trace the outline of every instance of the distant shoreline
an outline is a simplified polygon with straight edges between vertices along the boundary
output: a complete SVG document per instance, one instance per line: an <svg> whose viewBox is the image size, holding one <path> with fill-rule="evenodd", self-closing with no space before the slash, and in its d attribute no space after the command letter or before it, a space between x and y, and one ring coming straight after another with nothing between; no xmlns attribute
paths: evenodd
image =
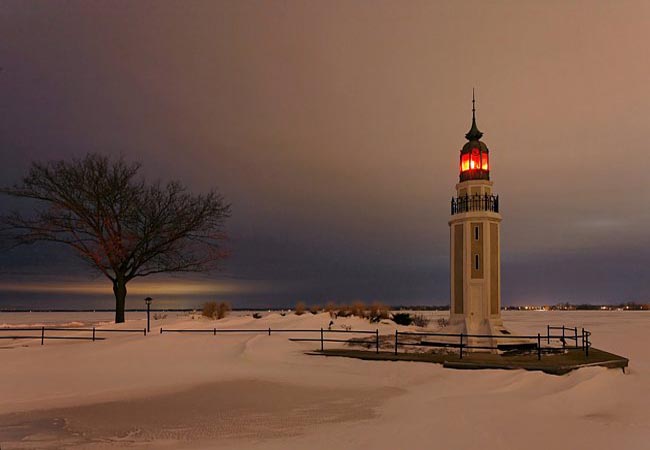
<svg viewBox="0 0 650 450"><path fill-rule="evenodd" d="M0 313L23 313L64 312L113 312L116 310L110 308L92 309L60 309L55 308L51 309L0 309ZM396 307L388 307L392 310L396 311L400 310L409 311L449 311L449 306L443 307L411 307L400 306ZM240 312L247 311L257 311L261 312L270 311L277 312L290 311L294 308L280 308L276 307L268 308L232 308L232 311L236 311ZM196 308L152 308L150 312L188 312L199 311L201 307ZM146 308L138 308L136 309L126 309L125 312L146 312Z"/></svg>
<svg viewBox="0 0 650 450"><path fill-rule="evenodd" d="M559 308L542 309L544 307L509 306L502 308L502 311L539 311L543 312L550 311L650 311L650 305L636 305L632 306L610 305L578 305L567 309ZM0 313L60 313L82 312L112 313L116 310L110 308L92 309L88 308L80 309L68 309L53 308L49 309L0 309ZM449 311L449 306L389 306L391 311ZM268 308L252 308L232 308L232 311L243 312L249 311L258 312L279 312L290 311L294 308L280 308L276 307ZM200 311L200 307L195 308L152 308L150 312L193 312ZM135 309L126 309L125 312L138 312L143 313L147 311L144 307Z"/></svg>

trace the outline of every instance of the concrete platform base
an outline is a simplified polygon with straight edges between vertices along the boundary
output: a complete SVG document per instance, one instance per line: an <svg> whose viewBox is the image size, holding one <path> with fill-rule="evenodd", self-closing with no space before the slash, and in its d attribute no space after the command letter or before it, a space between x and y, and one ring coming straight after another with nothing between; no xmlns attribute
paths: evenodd
<svg viewBox="0 0 650 450"><path fill-rule="evenodd" d="M491 353L466 353L461 360L459 354L435 352L417 353L398 353L382 351L378 353L374 351L346 349L335 349L306 353L310 355L347 357L367 360L382 361L406 361L436 363L448 368L459 369L503 369L510 370L519 369L543 372L556 375L562 375L574 370L584 367L600 366L610 368L620 368L624 372L629 363L627 358L597 349L591 348L587 357L582 351L573 349L562 353L543 354L541 360L537 359L537 354L504 355Z"/></svg>

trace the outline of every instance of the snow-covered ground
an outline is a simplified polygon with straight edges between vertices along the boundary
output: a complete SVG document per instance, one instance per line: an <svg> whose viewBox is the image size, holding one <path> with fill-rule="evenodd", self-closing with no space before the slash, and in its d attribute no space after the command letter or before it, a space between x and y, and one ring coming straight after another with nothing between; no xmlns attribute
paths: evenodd
<svg viewBox="0 0 650 450"><path fill-rule="evenodd" d="M62 341L0 340L0 448L40 448L297 449L544 449L563 448L590 449L646 449L650 440L650 350L650 312L514 312L503 313L507 326L516 333L544 333L548 324L584 327L593 332L592 341L596 347L631 358L629 374L601 368L582 369L561 377L525 371L458 371L431 364L403 362L377 362L304 355L319 344L290 342L284 334L159 334L159 328L269 328L298 329L327 327L330 320L327 314L294 316L267 312L260 320L240 312L217 322L174 312L153 322L151 335L113 334L104 341ZM0 326L73 324L112 327L110 313L0 313ZM377 326L357 318L337 319L334 328L373 329ZM144 328L144 313L131 313L122 328ZM394 333L393 324L379 324L380 333ZM429 313L434 319L447 314Z"/></svg>

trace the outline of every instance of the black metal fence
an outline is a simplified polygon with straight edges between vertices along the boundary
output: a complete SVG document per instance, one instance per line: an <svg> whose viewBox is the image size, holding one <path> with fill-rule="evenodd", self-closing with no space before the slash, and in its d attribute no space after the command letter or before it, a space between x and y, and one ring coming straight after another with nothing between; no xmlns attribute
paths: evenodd
<svg viewBox="0 0 650 450"><path fill-rule="evenodd" d="M451 215L473 211L489 211L497 213L499 212L499 197L497 196L486 194L483 195L479 194L474 194L470 195L466 194L466 195L451 199Z"/></svg>
<svg viewBox="0 0 650 450"><path fill-rule="evenodd" d="M324 342L336 342L341 343L370 345L374 344L376 352L379 352L380 345L379 330L335 330L322 328L318 329L274 329L270 328L250 329L217 329L216 327L211 329L164 329L160 327L160 334L167 333L206 333L216 335L222 333L245 333L266 334L270 337L272 334L301 333L319 333L320 336L315 338L288 338L292 341L297 342L320 342L321 351L324 351ZM328 333L338 334L374 335L375 339L371 341L359 339L339 339L326 337Z"/></svg>
<svg viewBox="0 0 650 450"><path fill-rule="evenodd" d="M552 341L562 342L562 350L573 349L578 349L584 352L587 358L589 354L590 340L591 333L583 328L579 337L577 333L577 327L555 327L547 325L547 335L495 335L452 333L407 332L395 330L393 351L397 356L399 347L417 346L422 347L437 347L453 349L458 349L461 360L467 350L530 350L536 352L538 359L541 359L543 353L555 353L559 347L550 347ZM250 329L220 329L216 328L208 329L164 329L160 327L160 333L207 333L215 335L222 333L251 333L272 335L282 333L319 333L319 337L309 338L288 338L293 342L320 342L320 351L324 351L326 342L357 344L375 347L375 352L379 353L381 347L379 330L349 330L315 329L274 329L270 328ZM469 340L473 338L492 339L496 341L501 340L527 340L531 342L524 344L470 345ZM449 341L441 342L422 341L418 342L399 341L399 336L446 337ZM359 338L343 339L326 336L330 333L343 333L361 335L371 335L375 338L363 339ZM575 339L575 346L566 346L566 339ZM552 335L551 330L562 330L562 334ZM543 341L547 342L548 347L543 347Z"/></svg>
<svg viewBox="0 0 650 450"><path fill-rule="evenodd" d="M537 354L540 361L543 353L554 353L560 347L550 347L551 342L557 340L562 344L562 350L579 350L584 352L588 358L591 345L590 337L592 333L583 328L579 337L576 327L558 327L547 325L547 335L505 335L468 334L413 332L405 332L395 331L395 337L394 354L397 355L399 346L421 346L450 348L459 350L460 359L462 359L464 351L468 349L491 350L520 350L533 349ZM439 342L422 341L418 342L399 342L399 336L428 336L449 338L449 341ZM473 338L482 339L494 339L498 344L493 346L485 345L470 345L469 340ZM529 344L503 344L499 345L497 340L530 340ZM567 339L575 339L575 346L566 345ZM562 330L562 334L553 335L550 330ZM548 347L543 347L543 341L547 342Z"/></svg>
<svg viewBox="0 0 650 450"><path fill-rule="evenodd" d="M93 327L89 328L50 327L8 327L0 328L0 339L9 339L13 340L24 339L40 339L42 346L46 340L88 340L93 341L106 339L104 337L99 337L98 334L103 333L142 333L145 337L147 334L146 328L140 329L106 329ZM51 334L46 334L46 331L51 332L61 332L63 331L71 333L92 333L88 336ZM15 333L18 332L38 332L38 335L22 335L18 334L8 335L4 335L1 333Z"/></svg>
<svg viewBox="0 0 650 450"><path fill-rule="evenodd" d="M550 347L553 340L562 344L561 350L581 350L588 357L591 344L591 332L582 328L579 335L577 327L555 326L547 325L547 335L497 335L452 333L410 332L395 330L393 352L397 355L398 349L411 346L457 349L461 360L467 350L530 350L536 352L539 360L543 353L553 353L561 347ZM322 328L318 329L274 329L270 328L244 329L219 329L215 327L208 329L165 329L161 327L159 333L203 333L215 335L233 333L247 333L271 335L293 333L298 334L319 333L313 338L296 337L288 339L297 342L320 342L320 351L325 351L325 342L355 344L373 347L378 354L381 347L379 330L335 330ZM148 329L113 329L95 328L35 327L25 327L23 328L0 328L0 339L40 339L42 346L46 339L81 340L104 340L99 333L141 333L146 337ZM421 339L417 342L406 340L399 341L399 336L408 337L445 337L444 341L430 341ZM469 340L474 339L492 339L498 343L495 345L472 345ZM365 339L360 338L344 339L328 336L341 334L373 336ZM52 332L85 333L93 333L89 336L51 334L46 335L46 331ZM528 343L510 344L498 344L499 340L528 340ZM7 332L34 332L41 332L37 335L2 335ZM555 330L561 330L561 334L551 334ZM573 345L567 345L568 341L573 341ZM548 346L543 348L544 340Z"/></svg>

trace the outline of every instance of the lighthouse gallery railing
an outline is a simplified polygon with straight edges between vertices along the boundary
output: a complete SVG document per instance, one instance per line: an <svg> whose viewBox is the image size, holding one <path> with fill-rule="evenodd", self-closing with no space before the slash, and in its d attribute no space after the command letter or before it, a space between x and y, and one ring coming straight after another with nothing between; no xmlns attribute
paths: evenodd
<svg viewBox="0 0 650 450"><path fill-rule="evenodd" d="M489 211L497 213L499 212L499 197L497 196L486 194L483 195L479 194L475 194L471 195L467 195L454 198L451 199L451 215L473 211Z"/></svg>

